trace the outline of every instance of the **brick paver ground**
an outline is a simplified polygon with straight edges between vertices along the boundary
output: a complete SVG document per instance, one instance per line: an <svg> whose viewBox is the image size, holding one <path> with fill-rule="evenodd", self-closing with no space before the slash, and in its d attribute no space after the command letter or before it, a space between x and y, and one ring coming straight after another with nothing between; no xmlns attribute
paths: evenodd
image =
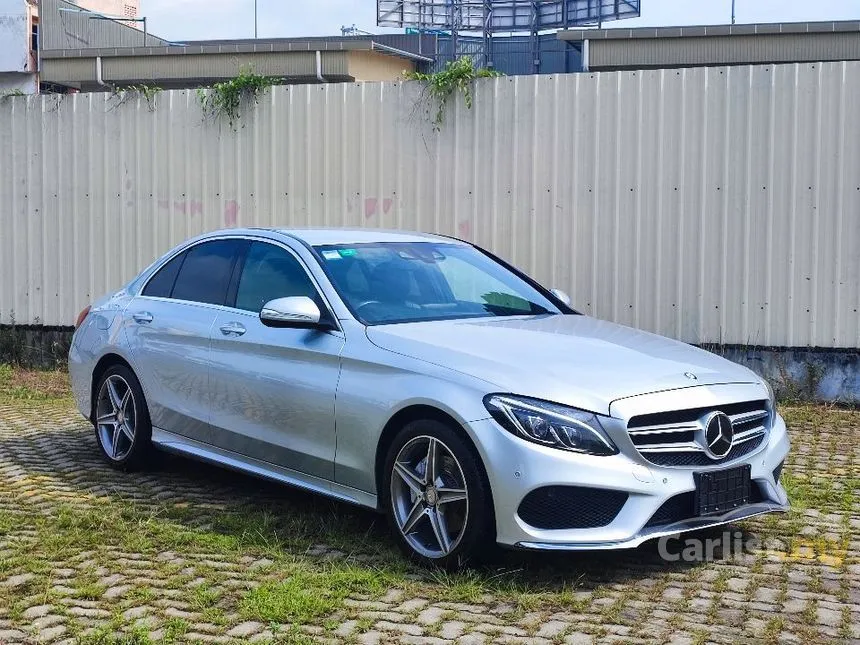
<svg viewBox="0 0 860 645"><path fill-rule="evenodd" d="M818 411L798 416L792 432L794 447L785 478L797 505L791 514L756 519L728 528L760 541L750 554L704 563L666 563L652 545L620 554L501 554L482 568L457 575L427 572L406 564L395 551L382 522L374 514L178 458L167 458L147 473L116 473L99 460L92 430L65 401L0 401L0 642L240 642L249 640L381 643L459 643L716 642L727 643L773 641L805 643L860 641L860 513L857 508L860 413Z"/></svg>

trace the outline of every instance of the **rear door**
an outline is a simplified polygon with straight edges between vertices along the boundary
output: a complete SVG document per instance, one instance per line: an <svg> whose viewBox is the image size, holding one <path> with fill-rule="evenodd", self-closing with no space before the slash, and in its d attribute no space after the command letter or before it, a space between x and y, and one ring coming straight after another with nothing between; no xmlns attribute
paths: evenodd
<svg viewBox="0 0 860 645"><path fill-rule="evenodd" d="M259 314L264 304L273 299L291 296L308 296L317 303L324 318L334 321L327 304L299 258L284 246L255 240L248 249L227 308L219 312L211 333L211 359L210 380L213 441L219 447L259 460L329 480L333 480L335 449L335 397L344 338L340 331L267 327L260 321Z"/></svg>
<svg viewBox="0 0 860 645"><path fill-rule="evenodd" d="M161 429L205 442L211 442L208 374L210 333L219 309L225 302L231 277L238 258L248 242L240 239L222 239L202 242L181 253L166 263L145 285L140 295L133 299L126 311L126 334L138 374L146 393L153 425Z"/></svg>

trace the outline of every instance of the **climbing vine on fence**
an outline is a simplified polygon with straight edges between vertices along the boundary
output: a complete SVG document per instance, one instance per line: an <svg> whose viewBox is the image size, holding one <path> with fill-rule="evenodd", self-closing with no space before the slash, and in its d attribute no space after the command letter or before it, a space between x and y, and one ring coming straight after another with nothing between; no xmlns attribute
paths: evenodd
<svg viewBox="0 0 860 645"><path fill-rule="evenodd" d="M447 63L442 70L434 73L426 73L414 71L405 73L406 79L423 82L431 100L435 101L436 112L432 119L435 129L440 129L444 122L446 107L449 100L459 92L463 96L466 107L471 110L473 103L473 86L476 79L502 76L500 72L485 68L476 67L472 58L467 56Z"/></svg>
<svg viewBox="0 0 860 645"><path fill-rule="evenodd" d="M213 119L226 119L232 128L240 118L243 105L253 102L257 103L261 94L274 85L284 84L284 79L276 77L257 75L250 69L242 69L237 76L227 81L216 83L210 89L200 88L197 92L198 98L205 115Z"/></svg>
<svg viewBox="0 0 860 645"><path fill-rule="evenodd" d="M150 112L154 111L158 94L164 89L154 84L142 83L137 85L119 86L113 86L111 92L112 96L115 100L114 109L137 97L141 98L145 101Z"/></svg>

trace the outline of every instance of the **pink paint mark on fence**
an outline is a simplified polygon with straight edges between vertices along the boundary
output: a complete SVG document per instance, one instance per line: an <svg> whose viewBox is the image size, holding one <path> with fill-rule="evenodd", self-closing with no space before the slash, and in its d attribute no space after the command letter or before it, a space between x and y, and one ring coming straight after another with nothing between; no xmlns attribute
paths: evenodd
<svg viewBox="0 0 860 645"><path fill-rule="evenodd" d="M239 205L234 199L226 202L224 210L224 223L226 227L236 227L238 220Z"/></svg>
<svg viewBox="0 0 860 645"><path fill-rule="evenodd" d="M376 214L378 209L378 199L374 197L372 198L366 198L365 201L364 212L365 210L365 218L369 218Z"/></svg>
<svg viewBox="0 0 860 645"><path fill-rule="evenodd" d="M471 221L463 221L458 224L458 235L461 239L468 240L471 238L472 230Z"/></svg>
<svg viewBox="0 0 860 645"><path fill-rule="evenodd" d="M388 214L392 207L393 203L393 199L389 197L383 200L383 213Z"/></svg>

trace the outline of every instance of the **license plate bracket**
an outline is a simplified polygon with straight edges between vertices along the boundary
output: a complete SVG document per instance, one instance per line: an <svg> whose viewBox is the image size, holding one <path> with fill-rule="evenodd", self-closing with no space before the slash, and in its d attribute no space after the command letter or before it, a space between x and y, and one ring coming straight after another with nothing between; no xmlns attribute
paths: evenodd
<svg viewBox="0 0 860 645"><path fill-rule="evenodd" d="M751 465L744 465L729 469L694 473L695 486L694 509L697 515L702 516L717 513L723 513L750 503L751 495Z"/></svg>

